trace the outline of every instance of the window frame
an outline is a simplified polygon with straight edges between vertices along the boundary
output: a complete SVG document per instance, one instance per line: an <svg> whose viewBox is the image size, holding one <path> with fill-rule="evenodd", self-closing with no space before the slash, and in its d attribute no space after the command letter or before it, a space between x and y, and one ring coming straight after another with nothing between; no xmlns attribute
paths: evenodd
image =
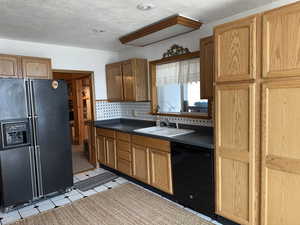
<svg viewBox="0 0 300 225"><path fill-rule="evenodd" d="M170 63L197 58L200 60L200 51L196 51L194 52L188 53L176 56L173 56L165 58L158 60L150 61L149 63L150 79L151 86L150 90L151 100L151 114L153 115L164 116L185 117L191 118L206 119L211 119L212 117L212 110L211 99L208 99L208 112L207 114L197 113L181 112L175 113L161 113L157 111L157 106L158 106L157 102L157 97L156 76L156 66L159 65Z"/></svg>

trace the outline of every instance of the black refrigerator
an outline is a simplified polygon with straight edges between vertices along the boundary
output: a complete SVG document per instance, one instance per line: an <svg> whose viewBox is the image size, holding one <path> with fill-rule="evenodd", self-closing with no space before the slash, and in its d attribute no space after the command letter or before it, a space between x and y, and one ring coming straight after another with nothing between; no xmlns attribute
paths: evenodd
<svg viewBox="0 0 300 225"><path fill-rule="evenodd" d="M72 159L70 135L67 84L63 81L19 79L12 79L0 78L0 183L0 187L1 207L6 210L17 206L37 200L45 196L65 191L73 186Z"/></svg>

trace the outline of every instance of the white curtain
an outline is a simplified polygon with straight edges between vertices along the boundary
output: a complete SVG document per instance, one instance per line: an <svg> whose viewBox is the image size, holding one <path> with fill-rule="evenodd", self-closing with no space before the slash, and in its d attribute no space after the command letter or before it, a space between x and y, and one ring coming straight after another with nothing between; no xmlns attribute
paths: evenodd
<svg viewBox="0 0 300 225"><path fill-rule="evenodd" d="M195 59L180 61L178 62L159 65L156 68L156 86L161 86L169 84L183 84L192 82L196 82L200 81L200 62L199 58L195 58Z"/></svg>

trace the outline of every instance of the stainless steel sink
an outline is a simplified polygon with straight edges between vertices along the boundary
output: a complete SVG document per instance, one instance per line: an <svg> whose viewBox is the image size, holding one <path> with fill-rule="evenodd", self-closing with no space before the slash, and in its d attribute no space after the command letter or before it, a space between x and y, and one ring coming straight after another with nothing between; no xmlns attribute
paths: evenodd
<svg viewBox="0 0 300 225"><path fill-rule="evenodd" d="M167 127L163 127L153 126L154 127L150 127L139 129L134 130L135 132L149 134L158 136L171 137L192 133L195 131L193 130L183 129L171 128Z"/></svg>

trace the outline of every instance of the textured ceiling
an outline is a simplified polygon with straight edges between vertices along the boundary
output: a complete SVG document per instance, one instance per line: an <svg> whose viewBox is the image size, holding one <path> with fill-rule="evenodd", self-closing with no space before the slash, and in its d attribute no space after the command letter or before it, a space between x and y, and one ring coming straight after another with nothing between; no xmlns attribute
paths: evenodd
<svg viewBox="0 0 300 225"><path fill-rule="evenodd" d="M255 8L276 0L143 0L37 0L0 0L0 37L5 38L38 42L58 44L107 50L118 50L123 47L118 40L119 37L147 25L174 14L181 14L201 21L205 23L230 16L240 12ZM145 1L154 3L157 7L149 11L143 11L137 10L136 6L140 3ZM92 29L105 30L103 33L94 33Z"/></svg>

